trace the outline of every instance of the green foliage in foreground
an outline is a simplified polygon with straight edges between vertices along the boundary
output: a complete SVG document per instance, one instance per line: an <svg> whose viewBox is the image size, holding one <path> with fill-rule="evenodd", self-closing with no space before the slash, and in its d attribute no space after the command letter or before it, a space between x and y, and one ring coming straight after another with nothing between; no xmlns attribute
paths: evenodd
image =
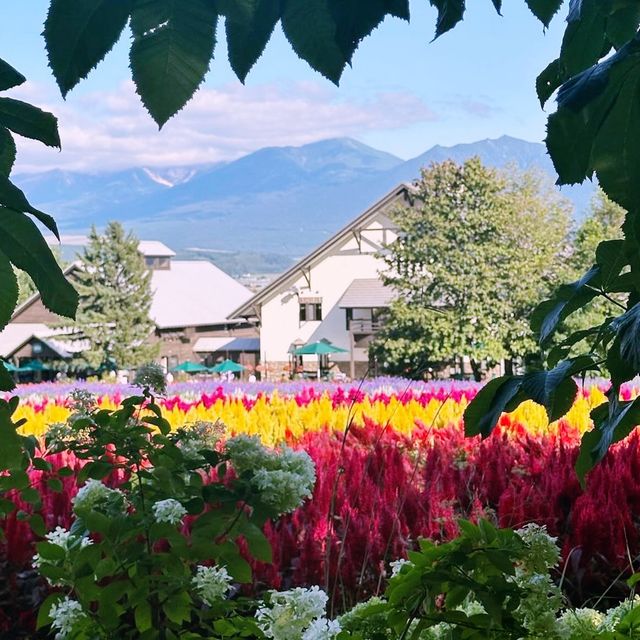
<svg viewBox="0 0 640 640"><path fill-rule="evenodd" d="M384 258L387 268L381 276L398 294L373 347L372 352L388 373L419 377L428 364L437 368L468 355L479 381L484 363L492 365L503 359L523 358L536 349L526 320L538 300L548 295L563 275L570 222L570 206L543 177L533 172L501 171L483 166L477 157L459 165L452 161L435 164L424 170L411 195L413 204L398 210L393 215L400 236L388 246Z"/></svg>

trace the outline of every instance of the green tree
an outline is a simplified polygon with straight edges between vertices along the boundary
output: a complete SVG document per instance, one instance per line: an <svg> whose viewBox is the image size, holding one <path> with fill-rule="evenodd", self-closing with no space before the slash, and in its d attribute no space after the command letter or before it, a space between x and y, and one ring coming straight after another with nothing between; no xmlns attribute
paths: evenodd
<svg viewBox="0 0 640 640"><path fill-rule="evenodd" d="M158 345L147 342L154 329L154 325L149 316L152 299L151 276L138 249L138 239L131 233L126 234L121 224L117 222L109 222L102 236L92 227L87 246L80 257L83 265L79 273L76 285L80 298L75 328L90 343L90 347L83 355L89 365L95 367L112 362L121 368L133 368L148 361L157 355Z"/></svg>
<svg viewBox="0 0 640 640"><path fill-rule="evenodd" d="M536 349L526 318L539 296L550 291L558 276L569 225L569 209L538 174L512 171L502 172L483 166L477 157L459 165L451 161L431 165L416 184L413 205L395 212L394 219L400 231L398 239L389 246L385 259L387 269L383 275L384 281L398 292L383 329L372 348L373 354L390 372L419 377L426 367L453 363L463 355L470 358L476 380L481 378L483 364L491 365L502 359L522 358Z"/></svg>

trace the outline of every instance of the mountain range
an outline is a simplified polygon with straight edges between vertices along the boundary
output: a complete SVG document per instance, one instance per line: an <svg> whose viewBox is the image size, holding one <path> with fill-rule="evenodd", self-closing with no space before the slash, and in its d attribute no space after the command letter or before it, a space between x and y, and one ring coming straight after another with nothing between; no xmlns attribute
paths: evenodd
<svg viewBox="0 0 640 640"><path fill-rule="evenodd" d="M523 169L538 168L552 176L553 168L544 145L506 136L496 139L445 147L438 145L407 161L349 138L330 139L297 147L273 147L261 149L232 162L168 168L135 168L114 172L83 173L59 170L18 175L14 179L35 206L54 215L63 234L83 234L94 224L99 227L116 218L142 238L161 240L177 251L179 256L207 257L235 275L244 272L277 272L316 246L396 185L418 178L421 167L449 158L459 162L477 155L486 165L497 167L513 164ZM583 215L594 189L592 184L562 189L562 193L574 203L577 219Z"/></svg>

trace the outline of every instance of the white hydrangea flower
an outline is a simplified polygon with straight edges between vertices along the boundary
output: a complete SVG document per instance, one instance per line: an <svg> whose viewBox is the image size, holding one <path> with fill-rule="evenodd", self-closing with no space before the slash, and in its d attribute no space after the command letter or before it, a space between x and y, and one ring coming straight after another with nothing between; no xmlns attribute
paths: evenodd
<svg viewBox="0 0 640 640"><path fill-rule="evenodd" d="M617 606L609 609L606 613L600 630L613 632L622 619L633 609L640 606L640 595L636 595L633 599L629 598L625 600Z"/></svg>
<svg viewBox="0 0 640 640"><path fill-rule="evenodd" d="M584 640L594 636L599 632L604 621L604 617L602 613L590 608L580 608L565 611L557 620L557 631L559 636L565 640Z"/></svg>
<svg viewBox="0 0 640 640"><path fill-rule="evenodd" d="M301 640L303 632L316 619L323 618L328 598L325 592L316 585L308 589L302 588L295 588L287 591L270 593L270 605L260 607L255 614L258 625L262 630L266 637L275 640Z"/></svg>
<svg viewBox="0 0 640 640"><path fill-rule="evenodd" d="M330 620L323 618L319 618L310 623L309 627L305 630L302 636L302 640L331 640L337 636L341 631L340 623L336 620Z"/></svg>
<svg viewBox="0 0 640 640"><path fill-rule="evenodd" d="M285 445L278 450L270 450L262 445L258 436L239 435L228 440L225 445L225 450L237 472L241 474L249 471L253 472L252 484L261 494L262 500L279 514L289 513L297 508L305 498L311 497L316 478L314 462L305 451L295 451Z"/></svg>
<svg viewBox="0 0 640 640"><path fill-rule="evenodd" d="M546 525L539 525L534 523L530 523L515 531L525 543L528 550L527 556L523 563L523 569L532 573L545 573L550 569L556 566L560 560L560 550L557 544L557 537L550 536L547 532Z"/></svg>
<svg viewBox="0 0 640 640"><path fill-rule="evenodd" d="M229 589L232 578L224 567L218 567L198 566L192 582L194 588L203 601L210 605L224 598Z"/></svg>
<svg viewBox="0 0 640 640"><path fill-rule="evenodd" d="M411 561L401 558L394 561L390 562L390 566L392 571L391 578L397 576L401 571L403 566L408 565L412 565Z"/></svg>
<svg viewBox="0 0 640 640"><path fill-rule="evenodd" d="M152 509L155 519L159 523L165 522L174 525L179 524L187 513L187 511L181 503L174 499L165 499L154 503Z"/></svg>
<svg viewBox="0 0 640 640"><path fill-rule="evenodd" d="M67 597L51 607L49 614L50 619L52 620L51 625L53 630L57 631L55 636L56 640L62 640L68 636L79 622L86 618L86 616L80 603Z"/></svg>
<svg viewBox="0 0 640 640"><path fill-rule="evenodd" d="M229 457L236 471L240 474L246 471L251 471L263 466L268 457L268 451L262 444L259 436L249 436L245 434L241 434L227 440L225 444L225 452Z"/></svg>
<svg viewBox="0 0 640 640"><path fill-rule="evenodd" d="M98 480L90 479L81 487L76 495L72 500L73 510L82 509L94 509L98 506L105 508L113 505L120 510L124 510L125 502L124 494L119 489L111 489Z"/></svg>
<svg viewBox="0 0 640 640"><path fill-rule="evenodd" d="M58 526L53 530L47 533L45 537L47 541L62 548L67 552L74 547L80 549L93 544L92 540L86 536L79 536L72 533L62 527ZM33 556L32 564L35 568L39 568L45 562L38 553Z"/></svg>

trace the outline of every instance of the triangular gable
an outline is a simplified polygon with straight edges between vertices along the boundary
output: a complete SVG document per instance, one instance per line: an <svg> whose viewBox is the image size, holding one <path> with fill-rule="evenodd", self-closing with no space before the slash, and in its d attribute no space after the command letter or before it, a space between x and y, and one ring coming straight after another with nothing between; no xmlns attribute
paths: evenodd
<svg viewBox="0 0 640 640"><path fill-rule="evenodd" d="M402 197L408 198L412 189L411 185L402 183L339 231L281 275L228 316L229 319L258 316L261 305L268 301L285 289L302 274L322 260L351 239L356 243L363 243L373 250L379 248L378 244L361 232L371 222L378 219L390 228L394 226L390 219L384 213L395 201Z"/></svg>

